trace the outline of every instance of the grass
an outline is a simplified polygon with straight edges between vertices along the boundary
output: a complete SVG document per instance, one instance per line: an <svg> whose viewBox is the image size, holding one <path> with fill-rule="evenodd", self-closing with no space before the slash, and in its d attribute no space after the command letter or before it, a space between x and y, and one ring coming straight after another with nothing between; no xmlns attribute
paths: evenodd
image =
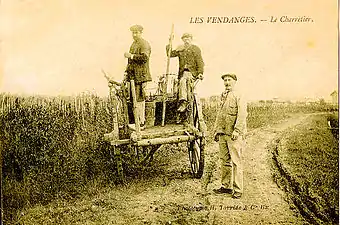
<svg viewBox="0 0 340 225"><path fill-rule="evenodd" d="M288 177L289 183L292 189L294 201L302 204L299 207L308 213L310 218L314 215L316 221L327 224L337 224L339 215L338 213L339 197L339 172L338 168L339 164L338 144L338 140L329 128L327 123L328 115L315 115L308 117L306 121L283 134L278 150L278 160L281 164L280 169L284 171L282 175ZM295 198L300 198L297 202Z"/></svg>
<svg viewBox="0 0 340 225"><path fill-rule="evenodd" d="M2 95L0 120L1 127L0 134L1 146L3 150L3 173L4 213L5 221L16 220L17 211L24 207L39 204L46 204L55 199L72 199L82 194L86 189L87 183L100 177L104 181L108 182L115 179L114 164L111 160L108 147L102 139L104 133L111 129L111 123L110 106L107 99L101 99L93 95L83 95L71 97L55 97Z"/></svg>

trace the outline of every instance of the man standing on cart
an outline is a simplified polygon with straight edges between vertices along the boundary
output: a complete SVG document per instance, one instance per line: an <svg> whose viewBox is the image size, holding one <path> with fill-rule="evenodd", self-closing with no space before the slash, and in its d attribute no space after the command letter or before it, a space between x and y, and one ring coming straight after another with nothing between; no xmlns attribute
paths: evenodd
<svg viewBox="0 0 340 225"><path fill-rule="evenodd" d="M137 115L139 118L140 124L140 128L143 129L145 125L145 103L146 95L145 90L146 86L146 82L152 81L149 66L149 60L151 53L151 49L150 45L147 41L142 38L143 27L140 25L135 25L129 28L132 33L132 36L134 41L131 46L129 52L125 52L124 57L128 59L128 62L126 70L125 78L127 81L134 80L136 84L135 88L136 92L137 105L136 106L137 110Z"/></svg>
<svg viewBox="0 0 340 225"><path fill-rule="evenodd" d="M179 104L178 111L183 114L186 110L188 105L189 96L193 90L193 83L198 79L203 80L204 64L202 57L200 48L192 43L193 36L188 33L184 33L181 38L184 43L178 47L170 52L170 57L179 57L179 67L178 80L179 78L178 95ZM168 44L166 48L168 55L169 46Z"/></svg>

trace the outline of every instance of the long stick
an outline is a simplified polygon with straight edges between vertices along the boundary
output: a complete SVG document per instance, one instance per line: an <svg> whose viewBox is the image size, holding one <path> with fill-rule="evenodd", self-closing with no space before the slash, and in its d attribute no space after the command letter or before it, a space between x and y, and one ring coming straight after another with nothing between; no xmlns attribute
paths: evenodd
<svg viewBox="0 0 340 225"><path fill-rule="evenodd" d="M104 76L107 80L108 82L114 84L118 86L121 86L122 84L113 80L107 75L103 69L101 70L104 75Z"/></svg>
<svg viewBox="0 0 340 225"><path fill-rule="evenodd" d="M169 38L169 48L167 54L167 61L166 74L165 83L163 89L163 102L162 119L162 124L160 125L164 126L165 122L166 103L167 89L168 78L170 63L170 57L172 49L172 44L174 28L174 24L172 24L170 37Z"/></svg>

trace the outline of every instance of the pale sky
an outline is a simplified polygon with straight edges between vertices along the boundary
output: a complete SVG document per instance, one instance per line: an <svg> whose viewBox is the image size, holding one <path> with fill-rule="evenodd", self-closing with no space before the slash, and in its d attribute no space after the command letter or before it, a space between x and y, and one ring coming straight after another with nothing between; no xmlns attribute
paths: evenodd
<svg viewBox="0 0 340 225"><path fill-rule="evenodd" d="M181 35L185 32L193 33L195 43L201 48L205 66L204 79L198 90L202 97L219 94L224 88L220 77L221 73L232 72L239 76L238 87L251 99L269 99L275 97L294 99L308 97L323 97L328 98L330 93L338 87L338 47L337 12L338 6L336 0L292 0L282 1L262 0L255 1L247 0L184 1L174 0L169 1L137 0L124 1L102 0L2 0L0 8L1 30L1 84L0 91L14 93L56 95L71 95L87 91L94 92L102 96L107 95L108 91L106 81L101 72L102 68L120 81L126 65L125 54L132 42L129 26L140 23L144 28L144 38L151 44L152 52L150 61L153 80L149 87L156 86L159 75L166 72L166 63L165 46L168 42L171 24L175 25L175 35L174 46L181 44ZM205 22L209 16L246 16L255 17L257 23L241 24L209 24ZM314 22L308 23L272 23L259 21L273 16L279 18L286 15L291 17L304 16L312 18ZM189 23L191 17L203 17L205 21L200 24ZM177 72L177 59L171 59L171 72Z"/></svg>

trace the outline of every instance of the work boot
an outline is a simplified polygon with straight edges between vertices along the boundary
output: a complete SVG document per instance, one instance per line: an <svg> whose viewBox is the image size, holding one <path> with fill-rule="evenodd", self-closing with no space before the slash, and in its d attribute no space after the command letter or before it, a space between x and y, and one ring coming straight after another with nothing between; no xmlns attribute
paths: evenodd
<svg viewBox="0 0 340 225"><path fill-rule="evenodd" d="M185 111L187 108L187 101L186 100L182 100L178 109L179 112L185 112Z"/></svg>
<svg viewBox="0 0 340 225"><path fill-rule="evenodd" d="M240 199L242 197L242 193L240 192L234 192L232 196L232 198L236 199Z"/></svg>
<svg viewBox="0 0 340 225"><path fill-rule="evenodd" d="M217 194L233 194L233 190L228 188L221 187L218 189L213 189L213 192Z"/></svg>

